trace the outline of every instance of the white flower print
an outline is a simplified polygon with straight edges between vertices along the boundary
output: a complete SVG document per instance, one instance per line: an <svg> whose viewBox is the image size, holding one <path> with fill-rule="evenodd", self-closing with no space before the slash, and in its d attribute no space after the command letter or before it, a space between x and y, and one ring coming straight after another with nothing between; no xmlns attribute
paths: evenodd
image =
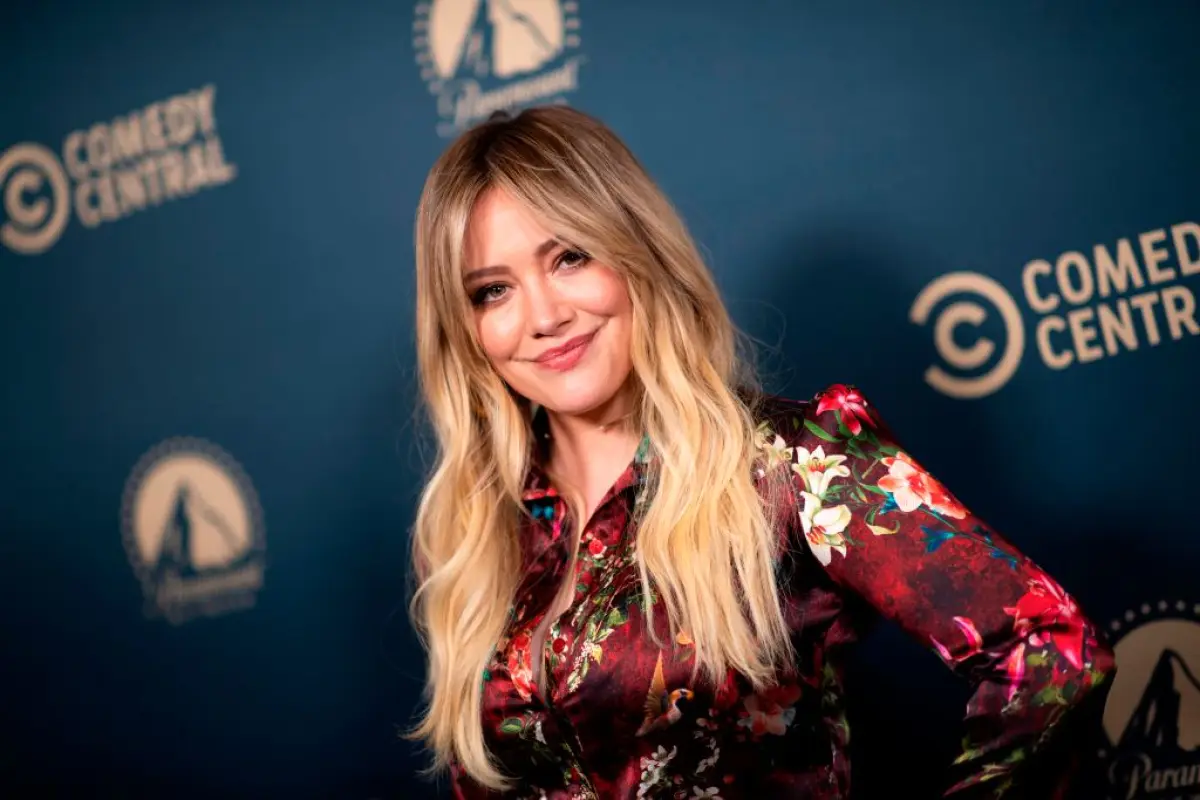
<svg viewBox="0 0 1200 800"><path fill-rule="evenodd" d="M793 471L801 476L808 491L818 497L823 497L835 477L850 477L850 469L842 464L848 457L844 455L826 455L823 446L818 446L812 452L803 447L796 447L796 462L792 466Z"/></svg>
<svg viewBox="0 0 1200 800"><path fill-rule="evenodd" d="M770 471L779 465L791 462L793 458L794 449L789 447L783 437L775 433L765 421L759 425L755 435L755 446L766 457L765 470Z"/></svg>
<svg viewBox="0 0 1200 800"><path fill-rule="evenodd" d="M707 743L711 751L711 755L701 760L698 765L696 771L697 774L702 773L714 766L718 760L720 755L720 751L715 739L709 738Z"/></svg>
<svg viewBox="0 0 1200 800"><path fill-rule="evenodd" d="M651 790L663 784L667 778L663 772L666 766L675 756L678 748L672 747L669 753L660 745L651 756L643 756L640 761L641 773L637 796L639 798L647 797Z"/></svg>
<svg viewBox="0 0 1200 800"><path fill-rule="evenodd" d="M843 505L825 508L818 497L808 492L803 492L804 506L800 514L806 541L813 553L823 565L828 565L832 559L832 551L836 550L844 557L847 551L843 534L853 517L847 506Z"/></svg>
<svg viewBox="0 0 1200 800"><path fill-rule="evenodd" d="M704 789L697 787L693 787L693 798L712 798L715 800L721 800L721 797L719 793L719 788L711 787Z"/></svg>

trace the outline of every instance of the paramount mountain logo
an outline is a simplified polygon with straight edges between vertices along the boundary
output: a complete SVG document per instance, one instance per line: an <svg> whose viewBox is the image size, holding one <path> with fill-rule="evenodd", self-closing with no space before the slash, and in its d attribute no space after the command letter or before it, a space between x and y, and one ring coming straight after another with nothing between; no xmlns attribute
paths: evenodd
<svg viewBox="0 0 1200 800"><path fill-rule="evenodd" d="M1127 611L1123 619L1113 622L1113 630L1124 633L1115 645L1118 670L1104 713L1104 728L1111 746L1100 754L1106 761L1110 800L1190 800L1200 796L1200 621L1200 605L1179 601L1173 604L1163 601L1154 606L1145 603L1139 611Z"/></svg>
<svg viewBox="0 0 1200 800"><path fill-rule="evenodd" d="M413 29L414 48L423 79L437 99L439 135L450 137L499 110L513 111L532 104L562 102L578 88L578 72L584 57L579 54L580 41L579 4L573 0L433 0L416 5Z"/></svg>
<svg viewBox="0 0 1200 800"><path fill-rule="evenodd" d="M123 538L130 563L142 584L146 600L146 615L178 624L198 616L214 616L252 607L264 579L265 543L261 508L251 481L235 460L213 443L193 438L172 438L155 446L136 464L127 482L122 505Z"/></svg>

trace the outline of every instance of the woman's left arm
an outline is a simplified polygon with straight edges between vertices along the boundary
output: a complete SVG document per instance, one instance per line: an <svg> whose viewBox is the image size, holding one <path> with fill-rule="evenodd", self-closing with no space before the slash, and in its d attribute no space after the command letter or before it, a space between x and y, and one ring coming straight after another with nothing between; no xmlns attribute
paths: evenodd
<svg viewBox="0 0 1200 800"><path fill-rule="evenodd" d="M974 685L966 713L967 734L962 755L956 760L950 797L1050 797L1060 779L1057 755L1038 760L1064 732L1074 710L1103 694L1115 671L1112 651L1070 595L1055 580L963 506L955 496L896 443L872 405L854 388L838 384L823 391L782 430L774 445L791 464L796 491L795 530L838 585L858 595L942 657L943 662Z"/></svg>

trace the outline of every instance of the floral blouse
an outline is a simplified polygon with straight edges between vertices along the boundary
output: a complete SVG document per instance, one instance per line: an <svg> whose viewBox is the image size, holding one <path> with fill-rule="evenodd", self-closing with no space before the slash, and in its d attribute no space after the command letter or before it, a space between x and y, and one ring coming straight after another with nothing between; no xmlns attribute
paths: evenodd
<svg viewBox="0 0 1200 800"><path fill-rule="evenodd" d="M544 653L532 653L532 641L571 560L568 509L535 462L523 497L530 513L521 533L526 569L508 629L482 679L485 738L494 756L518 782L513 798L844 798L849 796L848 727L844 711L842 680L844 652L862 631L862 609L871 607L930 648L974 687L966 710L967 738L947 782L950 797L1049 797L1052 788L1021 783L1035 753L1044 750L1073 708L1112 679L1113 653L1065 589L963 506L947 489L897 444L870 403L853 386L833 385L806 403L767 397L760 418L761 478L766 470L788 470L794 488L780 530L780 590L797 657L795 674L757 695L734 673L720 686L692 683L691 642L685 632L659 649L646 635L633 552L637 538L630 519L649 465L647 444L607 493L581 536L573 604L546 631ZM498 797L473 783L456 766L452 771L453 794L459 798ZM533 658L543 658L547 690L541 693L533 681Z"/></svg>

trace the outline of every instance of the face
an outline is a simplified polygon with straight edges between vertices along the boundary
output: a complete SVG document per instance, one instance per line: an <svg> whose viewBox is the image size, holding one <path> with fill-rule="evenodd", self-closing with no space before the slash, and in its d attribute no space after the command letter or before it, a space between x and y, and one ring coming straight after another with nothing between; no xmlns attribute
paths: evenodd
<svg viewBox="0 0 1200 800"><path fill-rule="evenodd" d="M631 349L632 309L625 281L615 270L562 241L506 193L493 189L480 196L468 225L464 272L464 289L472 306L473 322L479 341L493 368L515 392L555 413L573 416L602 418L621 398L632 370Z"/></svg>

